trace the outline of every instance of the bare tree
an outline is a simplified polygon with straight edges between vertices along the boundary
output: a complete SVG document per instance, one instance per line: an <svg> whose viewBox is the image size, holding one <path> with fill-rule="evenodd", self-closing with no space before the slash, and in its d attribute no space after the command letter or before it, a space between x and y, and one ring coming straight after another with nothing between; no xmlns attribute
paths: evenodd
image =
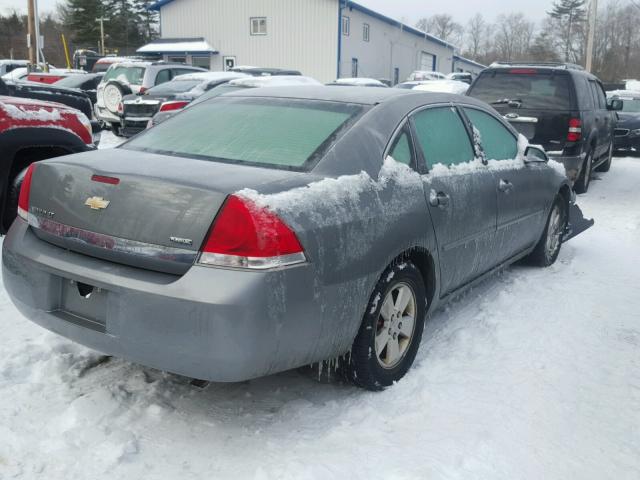
<svg viewBox="0 0 640 480"><path fill-rule="evenodd" d="M461 40L464 32L463 26L456 22L450 14L439 14L428 18L424 17L418 20L416 24L416 28L420 29L445 41L458 44Z"/></svg>
<svg viewBox="0 0 640 480"><path fill-rule="evenodd" d="M485 42L488 35L487 28L487 24L482 14L478 13L468 21L466 30L467 44L467 55L474 59L479 57L481 48Z"/></svg>

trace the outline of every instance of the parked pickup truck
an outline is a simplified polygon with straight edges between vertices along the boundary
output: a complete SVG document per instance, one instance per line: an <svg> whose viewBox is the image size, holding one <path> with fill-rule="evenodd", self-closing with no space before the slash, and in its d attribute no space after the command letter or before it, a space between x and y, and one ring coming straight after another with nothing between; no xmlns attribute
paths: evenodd
<svg viewBox="0 0 640 480"><path fill-rule="evenodd" d="M60 156L94 149L91 123L85 114L77 110L58 103L0 95L0 233L6 233L16 216L20 188L28 166L34 162Z"/></svg>

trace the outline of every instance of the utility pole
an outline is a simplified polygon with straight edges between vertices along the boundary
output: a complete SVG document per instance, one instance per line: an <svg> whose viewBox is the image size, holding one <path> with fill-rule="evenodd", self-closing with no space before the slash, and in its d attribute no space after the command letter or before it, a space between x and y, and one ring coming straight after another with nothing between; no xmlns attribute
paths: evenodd
<svg viewBox="0 0 640 480"><path fill-rule="evenodd" d="M27 0L28 4L28 30L27 43L29 54L29 62L32 66L37 64L37 47L35 31L35 0Z"/></svg>
<svg viewBox="0 0 640 480"><path fill-rule="evenodd" d="M105 55L105 45L104 38L105 40L104 31L104 21L108 19L101 17L96 19L96 22L100 23L100 32L101 38L100 49L100 53L101 55Z"/></svg>
<svg viewBox="0 0 640 480"><path fill-rule="evenodd" d="M591 0L589 14L589 30L587 46L586 59L586 69L588 72L592 72L593 62L593 54L595 39L596 24L597 12L597 0Z"/></svg>

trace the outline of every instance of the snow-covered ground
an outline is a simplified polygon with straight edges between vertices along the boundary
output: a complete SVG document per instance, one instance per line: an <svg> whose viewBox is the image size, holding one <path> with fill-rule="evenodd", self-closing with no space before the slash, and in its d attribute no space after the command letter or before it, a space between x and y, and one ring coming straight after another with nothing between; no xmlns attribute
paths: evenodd
<svg viewBox="0 0 640 480"><path fill-rule="evenodd" d="M516 265L465 295L429 320L417 362L403 381L383 393L370 393L337 383L319 384L310 376L295 371L240 384L212 384L203 390L190 385L188 379L102 356L45 331L22 318L0 288L0 478L87 479L367 479L594 479L640 479L640 159L616 159L610 173L604 174L579 201L587 216L595 216L596 226L565 245L557 265L545 270ZM118 142L108 134L104 146Z"/></svg>

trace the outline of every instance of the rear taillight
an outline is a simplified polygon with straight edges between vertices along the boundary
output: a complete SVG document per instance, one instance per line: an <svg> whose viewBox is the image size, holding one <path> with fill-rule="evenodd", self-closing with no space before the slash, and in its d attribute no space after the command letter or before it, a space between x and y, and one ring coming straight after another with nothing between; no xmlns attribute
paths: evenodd
<svg viewBox="0 0 640 480"><path fill-rule="evenodd" d="M572 142L576 142L582 139L582 135L581 120L576 118L569 119L569 126L568 130L567 141Z"/></svg>
<svg viewBox="0 0 640 480"><path fill-rule="evenodd" d="M167 101L169 102L164 102L161 106L159 111L162 112L172 111L179 110L185 107L190 102L186 101Z"/></svg>
<svg viewBox="0 0 640 480"><path fill-rule="evenodd" d="M201 251L198 262L203 265L257 269L266 269L291 265L305 262L306 258L302 247L294 232L274 213L242 197L231 195L227 199L215 220Z"/></svg>
<svg viewBox="0 0 640 480"><path fill-rule="evenodd" d="M148 90L148 88L143 86L141 87L140 88L138 94L141 95L147 92Z"/></svg>
<svg viewBox="0 0 640 480"><path fill-rule="evenodd" d="M22 183L19 196L18 205L18 214L23 220L28 220L29 204L32 176L36 166L36 164L31 164L28 168Z"/></svg>
<svg viewBox="0 0 640 480"><path fill-rule="evenodd" d="M123 102L119 102L117 108L117 112L121 114L122 114L124 109L123 106Z"/></svg>

